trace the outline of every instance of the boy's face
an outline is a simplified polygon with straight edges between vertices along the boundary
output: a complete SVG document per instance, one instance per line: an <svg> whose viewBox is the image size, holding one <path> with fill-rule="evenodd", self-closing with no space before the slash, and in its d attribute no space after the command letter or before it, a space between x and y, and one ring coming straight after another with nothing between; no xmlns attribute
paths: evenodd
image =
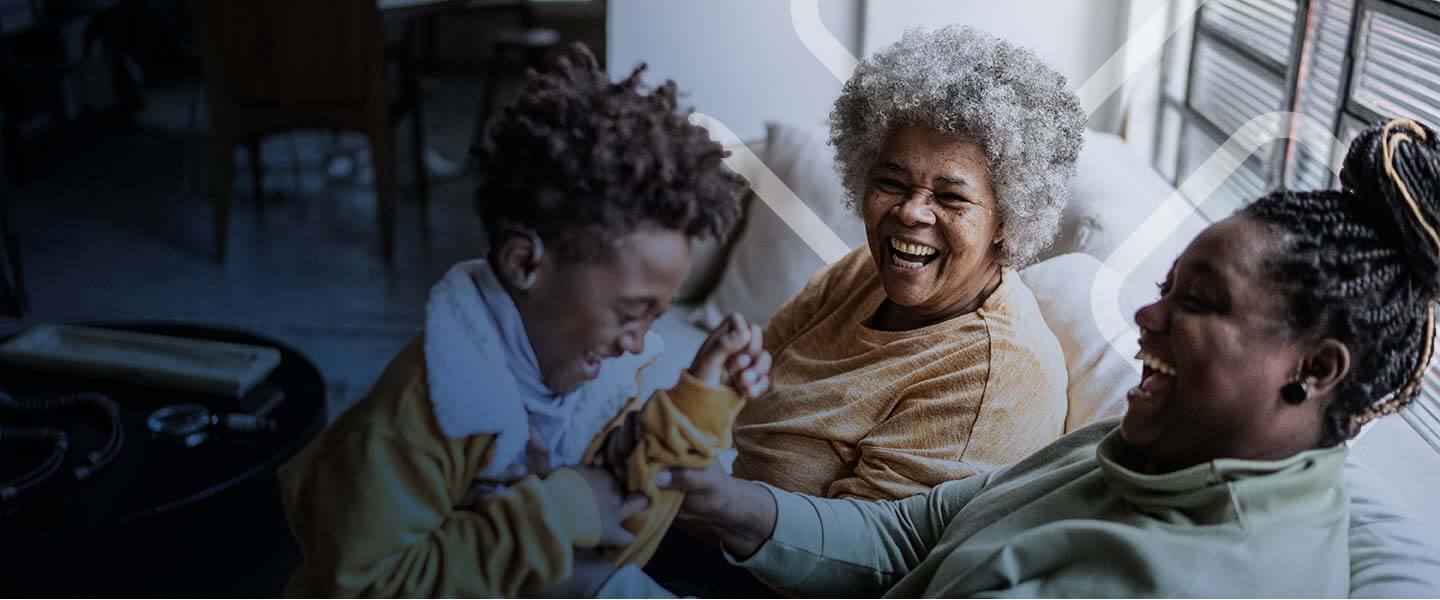
<svg viewBox="0 0 1440 600"><path fill-rule="evenodd" d="M622 239L615 257L610 261L558 262L544 257L533 285L516 299L546 385L555 393L567 393L599 375L601 361L627 352L637 354L643 351L644 337L655 319L667 310L691 267L691 242L687 236L677 231L646 227L638 229Z"/></svg>

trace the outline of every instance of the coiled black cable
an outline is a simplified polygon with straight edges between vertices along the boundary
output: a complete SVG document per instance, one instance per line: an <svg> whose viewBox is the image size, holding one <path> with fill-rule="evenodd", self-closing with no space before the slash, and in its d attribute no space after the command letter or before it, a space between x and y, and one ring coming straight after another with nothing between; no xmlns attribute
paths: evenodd
<svg viewBox="0 0 1440 600"><path fill-rule="evenodd" d="M0 426L0 445L14 443L32 445L47 443L52 444L52 452L41 464L17 477L0 483L0 502L9 502L21 493L38 485L58 472L63 462L68 446L68 440L64 431L51 428L20 428Z"/></svg>
<svg viewBox="0 0 1440 600"><path fill-rule="evenodd" d="M0 414L28 419L41 419L53 414L86 410L101 415L107 422L109 430L106 442L98 449L87 452L80 462L71 471L78 481L86 481L116 458L124 446L125 437L118 404L104 395L92 392L83 392L46 400L26 401L16 400L8 394L0 391ZM0 483L0 500L8 500L52 476L59 470L68 447L68 439L62 430L43 427L4 427L5 434L0 436L0 442L23 443L40 443L48 439L54 443L55 452L38 467L13 480Z"/></svg>

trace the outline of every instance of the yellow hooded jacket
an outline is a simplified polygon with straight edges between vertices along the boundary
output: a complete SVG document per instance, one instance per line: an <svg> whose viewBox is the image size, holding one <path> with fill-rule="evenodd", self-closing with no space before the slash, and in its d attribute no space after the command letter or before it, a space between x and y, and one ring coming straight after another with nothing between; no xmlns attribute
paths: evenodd
<svg viewBox="0 0 1440 600"><path fill-rule="evenodd" d="M534 592L571 576L572 548L594 548L601 532L600 514L588 484L571 469L559 469L542 479L533 474L464 508L460 507L476 475L492 457L494 436L481 434L455 440L442 434L427 392L423 346L417 338L392 361L367 397L345 413L278 471L290 528L304 551L304 563L292 579L287 594L305 596L512 596ZM618 564L643 564L651 556L678 510L682 494L656 489L650 480L658 470L670 467L702 468L712 463L716 454L731 445L730 429L743 401L727 388L712 388L686 374L673 390L656 392L647 403L633 397L591 443L584 459L588 464L607 434L631 411L640 410L645 431L628 463L628 489L648 494L651 505L624 523L637 537L633 545L608 554Z"/></svg>

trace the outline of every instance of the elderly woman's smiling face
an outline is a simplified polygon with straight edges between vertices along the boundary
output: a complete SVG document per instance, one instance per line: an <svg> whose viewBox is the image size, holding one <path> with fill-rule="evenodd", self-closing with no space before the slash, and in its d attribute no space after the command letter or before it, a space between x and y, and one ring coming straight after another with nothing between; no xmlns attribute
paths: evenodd
<svg viewBox="0 0 1440 600"><path fill-rule="evenodd" d="M890 303L876 315L877 328L900 329L923 326L975 310L999 283L1000 268L996 260L1001 233L996 213L996 200L988 173L985 151L976 144L920 124L900 123L891 129L868 174L861 207L871 253Z"/></svg>

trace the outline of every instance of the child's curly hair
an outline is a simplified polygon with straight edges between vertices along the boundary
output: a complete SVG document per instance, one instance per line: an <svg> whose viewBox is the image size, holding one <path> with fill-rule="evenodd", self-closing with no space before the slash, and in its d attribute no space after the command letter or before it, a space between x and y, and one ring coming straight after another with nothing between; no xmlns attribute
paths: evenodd
<svg viewBox="0 0 1440 600"><path fill-rule="evenodd" d="M484 142L472 151L481 164L474 206L493 239L500 228L517 223L535 230L560 260L602 260L612 256L617 241L642 226L654 226L691 235L723 236L737 221L744 181L721 163L728 154L703 128L689 123L688 113L677 112L677 90L672 80L647 94L641 80L643 64L624 80L613 84L584 44L570 44L540 72L530 70L522 97L490 122Z"/></svg>

